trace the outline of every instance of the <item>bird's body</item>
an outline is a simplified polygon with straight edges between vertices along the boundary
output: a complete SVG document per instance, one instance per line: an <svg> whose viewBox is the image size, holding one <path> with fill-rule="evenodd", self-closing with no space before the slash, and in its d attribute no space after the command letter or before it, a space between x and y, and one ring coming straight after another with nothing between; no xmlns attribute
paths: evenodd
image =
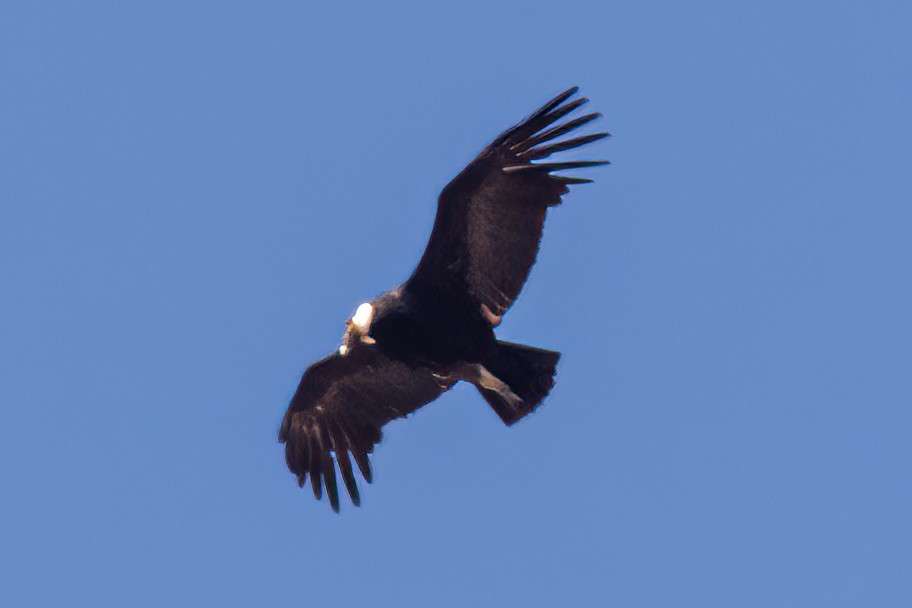
<svg viewBox="0 0 912 608"><path fill-rule="evenodd" d="M402 286L360 306L348 323L340 351L312 365L304 374L283 421L279 437L286 445L286 461L302 486L309 474L316 497L320 498L324 481L334 511L339 508L334 461L355 504L361 502L349 458L351 453L366 480L373 478L367 456L381 437L381 426L430 402L459 381L471 382L505 423L510 425L533 410L551 390L559 353L496 340L494 329L519 293L535 261L547 208L559 204L569 185L591 180L552 175L552 171L599 165L605 162L533 163L555 152L580 146L607 136L603 133L547 143L599 116L594 113L547 128L587 100L566 101L577 91L575 87L557 97L520 124L501 135L442 191L431 239L414 273Z"/></svg>
<svg viewBox="0 0 912 608"><path fill-rule="evenodd" d="M376 341L378 348L390 356L412 365L421 365L442 373L450 366L461 361L480 361L493 347L496 341L493 329L483 316L479 308L460 290L447 290L436 288L419 280L407 283L405 288L385 294L371 303L375 310L373 322L368 335Z"/></svg>

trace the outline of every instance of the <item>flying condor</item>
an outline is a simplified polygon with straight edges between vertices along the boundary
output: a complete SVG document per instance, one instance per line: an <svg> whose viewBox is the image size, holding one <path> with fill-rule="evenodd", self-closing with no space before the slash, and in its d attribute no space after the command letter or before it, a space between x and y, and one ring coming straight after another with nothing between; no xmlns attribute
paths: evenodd
<svg viewBox="0 0 912 608"><path fill-rule="evenodd" d="M572 99L579 89L575 86L550 101L519 124L500 135L445 188L439 197L435 222L427 247L411 277L400 287L359 306L347 325L339 350L306 369L280 426L279 441L285 444L286 463L302 488L309 475L314 495L320 500L324 484L332 509L340 510L335 466L355 506L361 503L349 453L367 482L373 481L369 455L381 438L381 427L391 420L403 417L434 400L460 380L472 383L504 423L510 426L538 406L551 390L560 353L497 340L494 331L522 289L538 251L547 209L559 204L571 185L587 183L592 180L555 173L564 170L597 166L608 161L540 162L554 153L579 147L609 136L602 133L559 139L601 115L593 112L566 121L561 120L587 102L587 98Z"/></svg>

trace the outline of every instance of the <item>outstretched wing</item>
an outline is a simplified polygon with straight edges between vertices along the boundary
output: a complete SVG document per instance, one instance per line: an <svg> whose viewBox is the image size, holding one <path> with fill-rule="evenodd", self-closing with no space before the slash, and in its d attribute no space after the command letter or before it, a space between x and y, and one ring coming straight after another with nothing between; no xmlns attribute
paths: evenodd
<svg viewBox="0 0 912 608"><path fill-rule="evenodd" d="M285 443L286 461L290 470L297 476L299 486L303 486L309 474L315 496L320 500L324 483L333 510L340 510L334 463L338 464L341 476L354 504L359 505L360 499L349 456L350 452L366 481L371 482L372 476L368 455L381 439L381 427L389 421L406 415L438 397L447 388L427 368L413 368L385 356L374 347L360 345L343 356L334 354L312 365L304 374L286 413L279 434L279 441Z"/></svg>
<svg viewBox="0 0 912 608"><path fill-rule="evenodd" d="M447 186L440 195L434 227L425 252L410 281L447 282L465 288L476 301L498 317L510 307L520 292L537 255L547 208L559 204L569 185L586 183L592 180L553 174L556 171L601 165L608 161L537 162L556 152L576 148L606 137L608 133L598 133L562 140L558 138L599 117L597 112L561 123L557 122L589 100L584 98L568 101L579 89L575 86L556 97L521 123L502 134Z"/></svg>

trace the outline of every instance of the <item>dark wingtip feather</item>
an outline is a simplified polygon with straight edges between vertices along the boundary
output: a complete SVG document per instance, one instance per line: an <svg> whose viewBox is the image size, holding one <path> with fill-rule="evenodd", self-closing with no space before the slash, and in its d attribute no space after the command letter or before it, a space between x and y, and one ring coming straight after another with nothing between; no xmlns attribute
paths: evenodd
<svg viewBox="0 0 912 608"><path fill-rule="evenodd" d="M502 171L505 173L530 172L544 172L549 173L555 171L601 166L610 164L610 161L602 160L597 161L579 161L559 162L534 164L514 165L503 167Z"/></svg>
<svg viewBox="0 0 912 608"><path fill-rule="evenodd" d="M589 99L584 96L556 109L547 115L546 120L549 125L589 102Z"/></svg>
<svg viewBox="0 0 912 608"><path fill-rule="evenodd" d="M560 105L579 91L579 86L573 86L557 95L532 114L529 119L530 120L538 118L547 114Z"/></svg>
<svg viewBox="0 0 912 608"><path fill-rule="evenodd" d="M523 153L532 148L546 142L557 138L601 117L602 113L594 112L571 120L542 132L532 138L532 135L510 148L517 153Z"/></svg>
<svg viewBox="0 0 912 608"><path fill-rule="evenodd" d="M594 180L585 178L580 178L558 175L554 176L551 176L552 179L562 184L569 185L573 185L593 183Z"/></svg>
<svg viewBox="0 0 912 608"><path fill-rule="evenodd" d="M351 464L347 450L343 448L335 452L343 482L354 506L360 506L360 496L354 476Z"/></svg>
<svg viewBox="0 0 912 608"><path fill-rule="evenodd" d="M320 461L320 469L328 498L332 507L335 512L339 512L339 502L338 491L336 480L335 467L331 451L332 447L332 441L328 428L329 422L317 426L315 434L320 444L323 448Z"/></svg>
<svg viewBox="0 0 912 608"><path fill-rule="evenodd" d="M340 509L340 505L335 470L332 458L326 459L323 468L323 474L326 491L330 504L334 512L338 513Z"/></svg>
<svg viewBox="0 0 912 608"><path fill-rule="evenodd" d="M502 134L500 141L512 145L520 143L532 135L588 101L586 98L575 100L566 105L561 105L579 91L579 87L575 86L566 90L552 99L514 127Z"/></svg>
<svg viewBox="0 0 912 608"><path fill-rule="evenodd" d="M321 451L317 442L316 434L309 436L310 448L310 475L312 488L315 498L319 501L322 497L322 489L320 469Z"/></svg>
<svg viewBox="0 0 912 608"><path fill-rule="evenodd" d="M526 156L531 160L537 160L545 158L554 153L580 147L608 137L610 133L604 132L587 135L574 138L558 142L545 146L528 150Z"/></svg>
<svg viewBox="0 0 912 608"><path fill-rule="evenodd" d="M310 480L311 478L311 484L314 496L317 500L321 500L322 496L322 490L321 477L319 473L315 471L311 471Z"/></svg>
<svg viewBox="0 0 912 608"><path fill-rule="evenodd" d="M543 116L533 116L526 120L511 131L506 143L512 151L523 151L531 146L556 136L556 135L543 139L544 133L535 137L532 136L536 134L588 102L588 98L580 98L558 108L552 112ZM557 129L549 129L546 133L551 133Z"/></svg>
<svg viewBox="0 0 912 608"><path fill-rule="evenodd" d="M310 458L309 449L309 443L306 435L302 427L298 427L298 432L294 433L290 433L291 425L289 422L288 430L283 429L283 441L285 441L285 459L288 467L296 476L299 487L303 487L306 481Z"/></svg>
<svg viewBox="0 0 912 608"><path fill-rule="evenodd" d="M366 453L362 452L353 451L352 454L354 457L360 472L367 483L372 483L373 479L372 474L372 470L369 459Z"/></svg>
<svg viewBox="0 0 912 608"><path fill-rule="evenodd" d="M610 164L610 161L604 160L600 160L596 161L574 161L564 162L542 163L535 165L533 165L549 172L555 171L600 166Z"/></svg>

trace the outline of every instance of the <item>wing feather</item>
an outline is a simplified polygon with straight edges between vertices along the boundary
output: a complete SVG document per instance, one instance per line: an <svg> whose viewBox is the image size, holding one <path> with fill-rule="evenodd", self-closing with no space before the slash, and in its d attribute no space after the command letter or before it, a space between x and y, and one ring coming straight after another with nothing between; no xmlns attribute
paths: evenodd
<svg viewBox="0 0 912 608"><path fill-rule="evenodd" d="M601 114L593 113L560 123L561 119L587 102L586 97L570 101L579 89L574 87L560 94L519 124L503 133L449 184L440 195L434 227L425 252L406 288L416 281L466 289L478 304L487 308L493 323L511 306L520 292L536 259L548 207L558 205L571 185L590 183L590 179L553 174L558 171L603 165L608 161L586 161L534 163L557 152L577 148L607 137L608 133L597 133L559 141L554 140L598 118Z"/></svg>
<svg viewBox="0 0 912 608"><path fill-rule="evenodd" d="M532 150L527 156L532 160L536 160L545 158L556 152L568 150L594 142L607 137L608 133L598 133L574 138Z"/></svg>
<svg viewBox="0 0 912 608"><path fill-rule="evenodd" d="M324 487L333 511L339 511L339 497L335 466L338 465L343 484L355 506L361 502L349 455L353 457L366 482L372 482L372 472L368 456L382 437L381 426L392 420L406 415L438 397L445 389L430 371L424 368L413 368L387 357L374 347L360 345L343 356L334 354L312 365L304 374L286 413L279 434L279 440L285 444L286 461L291 472L295 474L299 485L303 486L309 474L315 498L321 499Z"/></svg>

